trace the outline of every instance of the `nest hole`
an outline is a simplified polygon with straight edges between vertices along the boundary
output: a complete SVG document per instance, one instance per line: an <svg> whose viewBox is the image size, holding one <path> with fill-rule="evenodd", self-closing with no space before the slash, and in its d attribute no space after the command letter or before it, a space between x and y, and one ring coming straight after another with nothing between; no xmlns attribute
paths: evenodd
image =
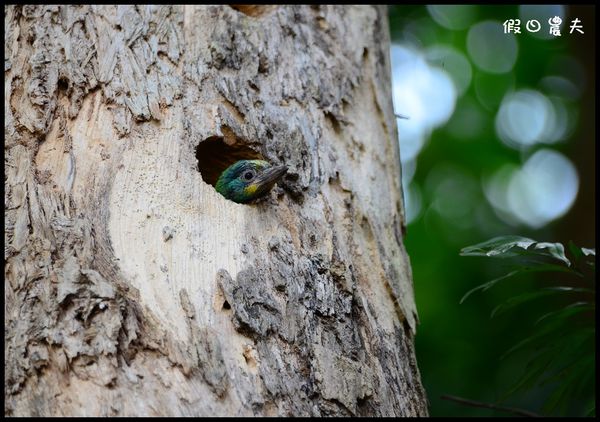
<svg viewBox="0 0 600 422"><path fill-rule="evenodd" d="M236 162L240 160L255 159L264 159L260 154L249 147L238 143L230 144L226 143L223 137L217 136L212 136L201 142L196 148L196 156L198 163L198 169L203 180L214 187L219 177L223 171Z"/></svg>
<svg viewBox="0 0 600 422"><path fill-rule="evenodd" d="M64 77L60 77L57 82L57 87L58 91L67 93L69 89L69 81L68 79Z"/></svg>

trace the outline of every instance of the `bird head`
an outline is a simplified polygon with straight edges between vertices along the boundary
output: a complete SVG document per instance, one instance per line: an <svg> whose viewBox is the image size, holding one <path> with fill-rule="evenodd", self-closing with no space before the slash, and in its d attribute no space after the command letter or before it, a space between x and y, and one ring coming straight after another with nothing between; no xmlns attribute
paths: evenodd
<svg viewBox="0 0 600 422"><path fill-rule="evenodd" d="M287 166L271 166L268 162L261 160L241 160L228 167L220 176L216 184L216 190L226 198L238 203L246 203L267 194L273 186L287 171Z"/></svg>

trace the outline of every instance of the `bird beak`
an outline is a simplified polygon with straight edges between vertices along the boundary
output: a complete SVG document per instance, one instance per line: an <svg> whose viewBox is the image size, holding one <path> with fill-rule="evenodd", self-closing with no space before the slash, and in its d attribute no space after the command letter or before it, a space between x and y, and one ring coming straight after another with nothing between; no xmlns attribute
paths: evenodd
<svg viewBox="0 0 600 422"><path fill-rule="evenodd" d="M284 165L280 166L274 166L267 169L261 174L258 176L255 182L258 186L258 191L262 193L262 192L266 192L271 189L274 184L288 171L288 167Z"/></svg>

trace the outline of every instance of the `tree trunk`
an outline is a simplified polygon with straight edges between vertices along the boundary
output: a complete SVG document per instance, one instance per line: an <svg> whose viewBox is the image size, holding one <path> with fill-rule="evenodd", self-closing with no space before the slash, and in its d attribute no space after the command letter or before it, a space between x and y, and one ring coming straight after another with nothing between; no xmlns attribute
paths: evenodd
<svg viewBox="0 0 600 422"><path fill-rule="evenodd" d="M402 243L404 221L396 129L390 94L389 40L385 8L365 6L241 6L5 6L5 319L5 414L19 415L427 415L426 402L414 356L415 309L409 261ZM223 198L213 187L216 177L230 162L259 156L275 164L286 164L290 171L268 197L248 206Z"/></svg>

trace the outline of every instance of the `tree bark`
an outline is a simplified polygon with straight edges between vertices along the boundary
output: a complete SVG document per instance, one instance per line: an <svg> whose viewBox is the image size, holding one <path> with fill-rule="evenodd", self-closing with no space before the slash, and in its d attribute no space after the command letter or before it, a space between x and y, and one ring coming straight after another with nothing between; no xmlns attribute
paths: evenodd
<svg viewBox="0 0 600 422"><path fill-rule="evenodd" d="M385 8L366 6L5 6L5 415L427 415L426 401L414 355L416 317L409 261L402 243L404 221L397 139L390 92L389 40ZM214 178L233 160L256 157L289 167L289 173L267 197L249 206L230 202L214 190Z"/></svg>

